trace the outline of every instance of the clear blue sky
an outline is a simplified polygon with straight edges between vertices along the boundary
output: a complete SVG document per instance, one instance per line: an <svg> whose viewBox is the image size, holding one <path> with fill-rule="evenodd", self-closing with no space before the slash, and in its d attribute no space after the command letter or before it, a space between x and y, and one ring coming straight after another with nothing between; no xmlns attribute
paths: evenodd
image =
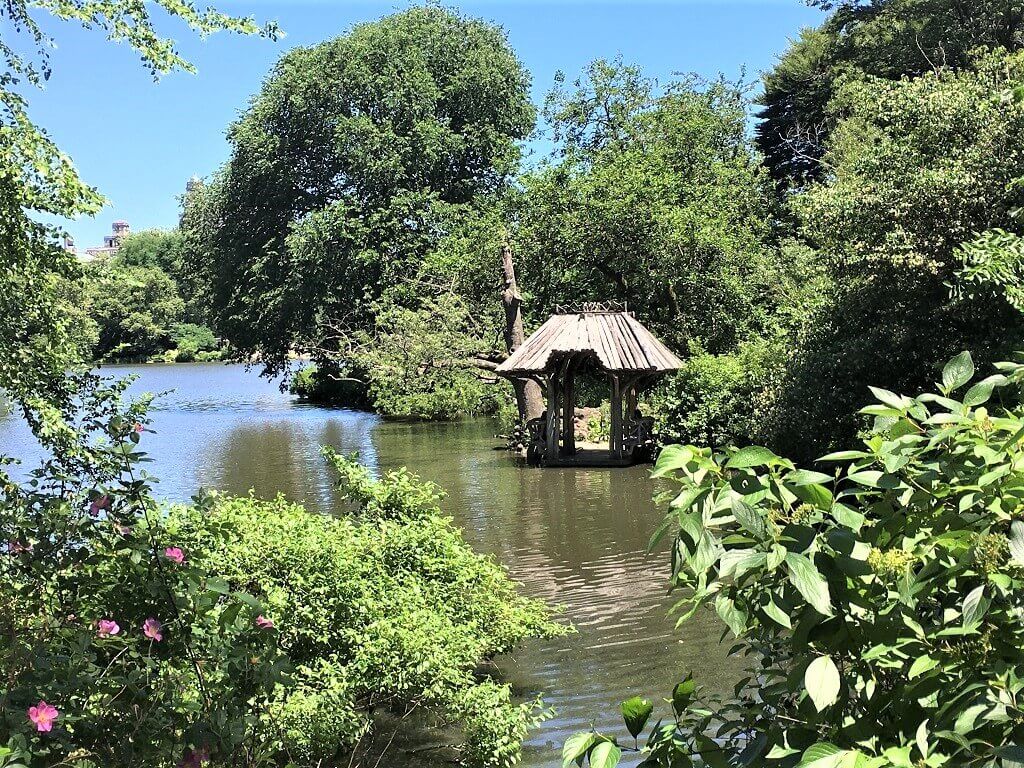
<svg viewBox="0 0 1024 768"><path fill-rule="evenodd" d="M74 159L82 176L108 197L109 205L95 218L76 221L67 226L80 248L99 244L114 219L127 219L134 229L176 225L178 197L191 174L208 175L227 158L226 127L246 105L275 60L290 47L313 44L346 31L350 26L409 6L405 2L361 0L223 0L216 5L227 12L277 20L287 36L276 43L220 34L200 42L175 25L166 30L180 41L180 50L198 67L198 74L175 73L154 84L131 51L69 24L50 25L59 45L53 56L54 74L44 92L28 92L31 114ZM574 77L590 59L620 55L662 81L679 72L736 77L744 64L751 79L766 70L801 27L819 23L823 15L797 0L667 0L639 2L620 0L468 0L446 3L499 24L507 30L510 42L533 76L533 95L538 104L551 86L556 70Z"/></svg>

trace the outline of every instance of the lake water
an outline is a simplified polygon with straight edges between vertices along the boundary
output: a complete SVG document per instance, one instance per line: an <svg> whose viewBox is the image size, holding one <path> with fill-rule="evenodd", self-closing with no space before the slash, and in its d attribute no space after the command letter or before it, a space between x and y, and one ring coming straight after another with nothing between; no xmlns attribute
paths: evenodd
<svg viewBox="0 0 1024 768"><path fill-rule="evenodd" d="M449 493L443 505L476 550L494 555L528 594L561 606L578 633L550 641L535 641L496 662L501 674L525 698L541 693L557 714L533 733L524 747L524 766L558 766L563 739L591 724L622 734L617 703L634 694L650 696L663 714L667 692L689 670L710 690L725 693L740 675L742 661L728 657L717 619L705 611L676 631L667 593L668 556L663 550L646 556L646 542L663 514L651 501L655 489L645 466L622 469L537 469L518 465L494 436L494 423L485 420L448 424L389 423L371 414L302 404L241 366L213 363L104 367L105 374L139 376L131 391L166 392L152 408L154 435L145 434L143 446L154 459L158 496L184 502L201 487L268 497L281 492L315 510L330 512L340 503L332 478L318 451L326 443L346 452L358 451L363 462L379 470L404 466L443 487ZM30 459L37 451L23 424L15 416L0 417L0 452ZM392 758L405 753L416 741L400 740Z"/></svg>

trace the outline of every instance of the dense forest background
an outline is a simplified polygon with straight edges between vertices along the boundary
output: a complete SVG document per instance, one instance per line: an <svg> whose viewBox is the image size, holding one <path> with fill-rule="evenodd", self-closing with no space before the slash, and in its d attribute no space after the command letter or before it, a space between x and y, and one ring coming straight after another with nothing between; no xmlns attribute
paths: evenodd
<svg viewBox="0 0 1024 768"><path fill-rule="evenodd" d="M1013 298L1018 271L1024 112L1020 103L1024 3L937 0L825 3L832 13L819 28L804 30L760 84L688 76L657 83L624 61L597 59L575 79L560 77L539 110L528 99L530 77L498 27L433 6L414 7L311 48L294 49L280 60L247 110L227 131L233 152L221 170L185 197L179 230L133 234L115 261L88 268L84 298L93 357L234 358L257 361L269 375L293 371L296 355L314 362L294 383L304 394L372 408L388 416L439 419L510 410L511 388L495 383L487 367L505 356L501 250L513 250L528 333L561 304L620 300L686 360L686 368L648 396L665 439L717 446L755 442L804 460L850 440L860 426L854 413L869 400L868 384L911 392L934 380L941 362L965 348L982 364L1019 348L1023 326ZM542 132L554 148L542 161L525 165L521 147Z"/></svg>

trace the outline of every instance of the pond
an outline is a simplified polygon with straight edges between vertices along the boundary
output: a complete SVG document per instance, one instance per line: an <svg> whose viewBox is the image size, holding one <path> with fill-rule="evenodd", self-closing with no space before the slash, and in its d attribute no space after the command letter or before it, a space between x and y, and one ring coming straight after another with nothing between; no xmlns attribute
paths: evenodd
<svg viewBox="0 0 1024 768"><path fill-rule="evenodd" d="M346 452L358 451L362 461L378 470L404 466L448 491L444 505L475 549L496 556L528 594L561 606L578 633L550 641L533 642L497 662L501 675L525 698L541 693L557 714L532 733L524 752L524 766L559 766L562 740L592 723L620 734L617 703L634 694L650 696L662 713L666 692L689 670L709 689L725 694L740 675L742 661L728 657L718 620L704 611L677 631L668 612L673 601L666 593L668 557L664 550L646 556L647 540L663 514L651 501L655 489L646 466L618 469L536 469L517 465L494 436L494 422L482 420L448 424L389 423L371 414L303 404L241 366L215 363L104 367L106 374L139 376L131 391L164 392L152 409L154 435L146 435L143 444L154 460L158 496L184 502L201 487L266 497L281 493L328 513L340 503L332 478L318 451L326 443ZM0 451L27 459L37 452L22 422L10 415L0 418Z"/></svg>

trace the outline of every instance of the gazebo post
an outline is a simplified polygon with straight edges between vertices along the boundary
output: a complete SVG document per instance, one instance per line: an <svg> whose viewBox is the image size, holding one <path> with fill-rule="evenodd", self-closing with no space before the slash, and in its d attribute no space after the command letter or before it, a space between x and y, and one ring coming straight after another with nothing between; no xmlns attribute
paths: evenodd
<svg viewBox="0 0 1024 768"><path fill-rule="evenodd" d="M612 384L612 388L610 404L611 415L610 416L610 432L609 443L610 451L617 455L621 454L623 440L622 427L621 389L619 375L612 373L610 376Z"/></svg>
<svg viewBox="0 0 1024 768"><path fill-rule="evenodd" d="M548 459L558 459L559 429L558 406L559 375L556 370L548 376L547 396L546 455Z"/></svg>
<svg viewBox="0 0 1024 768"><path fill-rule="evenodd" d="M575 391L574 386L574 378L577 360L572 356L567 361L563 369L564 374L562 398L562 430L563 452L567 455L573 455L576 451L575 443L574 402Z"/></svg>

